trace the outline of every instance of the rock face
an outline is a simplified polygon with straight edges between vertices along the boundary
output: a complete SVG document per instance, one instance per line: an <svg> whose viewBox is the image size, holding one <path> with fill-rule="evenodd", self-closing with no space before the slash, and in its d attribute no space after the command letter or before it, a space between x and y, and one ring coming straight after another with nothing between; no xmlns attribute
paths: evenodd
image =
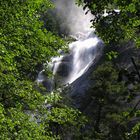
<svg viewBox="0 0 140 140"><path fill-rule="evenodd" d="M59 66L58 71L57 69L57 74L64 78L69 76L70 70L71 72L71 67L69 63L70 62L62 62Z"/></svg>
<svg viewBox="0 0 140 140"><path fill-rule="evenodd" d="M71 61L73 58L72 54L67 54L69 55L65 55L60 62L60 63L56 72L56 75L58 75L64 79L69 76L70 73L72 69L72 61Z"/></svg>
<svg viewBox="0 0 140 140"><path fill-rule="evenodd" d="M140 62L140 48L136 48L134 44L135 43L129 42L126 44L121 45L123 46L118 47L117 51L119 52L119 56L118 57L115 61L115 63L116 63L120 66L131 71L131 69L135 68L134 67L132 63L131 58L133 57L137 64L138 63Z"/></svg>
<svg viewBox="0 0 140 140"><path fill-rule="evenodd" d="M52 79L47 79L42 82L42 83L45 88L46 86L46 90L49 92L51 92L52 91L54 87L54 83Z"/></svg>

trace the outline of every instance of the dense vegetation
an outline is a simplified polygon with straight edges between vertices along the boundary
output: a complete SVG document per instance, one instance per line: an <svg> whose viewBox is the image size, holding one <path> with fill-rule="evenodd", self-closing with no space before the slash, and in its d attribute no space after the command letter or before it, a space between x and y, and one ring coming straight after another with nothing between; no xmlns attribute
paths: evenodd
<svg viewBox="0 0 140 140"><path fill-rule="evenodd" d="M131 67L128 71L125 66L123 66L114 59L117 57L123 58L118 52L118 48L122 46L121 50L126 49L126 46L130 47L134 46L138 48L140 47L140 12L139 8L140 4L138 0L132 0L128 1L124 0L120 0L104 1L100 0L96 1L88 0L77 0L78 5L83 5L83 8L87 13L90 12L94 15L94 19L91 20L92 24L96 29L96 33L102 38L106 45L110 47L107 51L107 57L113 62L112 64L106 63L100 66L94 73L93 78L96 82L87 93L87 101L84 102L90 104L90 109L94 109L93 110L89 116L91 117L91 127L94 131L90 130L93 135L87 139L92 139L123 140L128 139L132 140L135 139L140 140L139 108L140 101L139 99L140 89L140 75L139 68L140 63L136 54L130 60L130 56L127 55L129 60L129 64ZM139 49L136 49L138 55L139 57ZM127 45L131 41L131 46ZM119 60L120 62L124 60ZM134 62L137 61L137 64ZM133 66L131 65L133 62Z"/></svg>
<svg viewBox="0 0 140 140"><path fill-rule="evenodd" d="M47 60L49 61L51 57L56 55L58 49L65 45L63 40L56 36L55 36L50 32L43 28L43 24L40 20L40 14L50 8L52 4L47 0L28 0L24 1L20 0L5 0L0 2L0 11L1 15L0 19L1 23L0 35L1 33L0 58L0 140L17 139L40 139L38 140L47 139L45 140L54 139L59 139L61 133L64 138L68 131L72 131L75 126L80 129L83 123L78 121L81 116L78 110L75 110L62 104L58 105L57 104L61 98L59 96L53 97L53 95L43 95L37 90L37 86L34 82L37 76L38 72L42 69L43 65ZM50 107L46 106L51 103ZM84 121L84 117L82 120Z"/></svg>
<svg viewBox="0 0 140 140"><path fill-rule="evenodd" d="M87 139L106 140L117 140L138 139L139 131L139 111L140 111L138 106L140 102L139 98L138 100L140 86L138 77L133 77L129 72L129 74L123 71L123 69L121 73L120 70L116 66L109 62L105 62L105 63L99 66L95 72L94 70L92 77L90 78L94 81L96 81L87 92L85 98L83 102L83 106L81 107L85 114L88 114L89 120L89 127L90 125L89 131L87 128L87 134L86 132L85 137L87 136Z"/></svg>
<svg viewBox="0 0 140 140"><path fill-rule="evenodd" d="M78 109L74 108L71 102L64 94L65 89L55 91L50 94L47 93L45 88L35 82L37 75L43 68L45 63L50 60L52 56L56 56L58 50L64 48L66 44L64 40L56 34L60 34L58 22L46 12L53 7L52 3L48 0L0 0L0 21L1 26L0 31L0 110L0 140L24 140L28 139L47 140L62 139L105 140L128 140L139 139L140 124L139 122L140 112L138 107L140 102L135 100L140 93L140 81L137 69L133 65L134 69L130 72L116 66L115 62L106 62L97 68L91 79L95 81L93 85L87 92L83 106L87 106L90 102L89 110L85 110L84 107L81 107L81 113ZM139 30L140 22L139 18L140 14L139 9L140 6L138 0L128 1L129 2L116 0L110 2L104 1L83 1L79 0L80 3L85 3L84 8L88 7L92 14L96 17L93 22L97 32L102 38L108 46L114 45L118 42L126 42L130 40L135 42L138 48L140 43L139 36ZM109 14L109 16L103 17L102 15L105 8ZM45 29L44 27L44 23L40 20L46 17L49 19L45 22ZM120 13L113 11L114 8L121 9ZM140 65L138 60L136 65ZM54 30L52 29L52 25L54 25Z"/></svg>
<svg viewBox="0 0 140 140"><path fill-rule="evenodd" d="M98 35L104 40L106 44L115 45L116 45L120 42L128 41L131 40L135 42L137 47L140 47L140 36L140 18L139 20L140 15L140 11L139 9L140 5L139 0L128 0L130 1L124 0L109 0L111 1L104 0L106 1L98 0L93 0L95 1L89 0L77 0L78 4L82 4L84 7L84 9L88 8L89 10L86 12L90 12L94 15L94 19L92 20L93 26L94 27L95 27Z"/></svg>

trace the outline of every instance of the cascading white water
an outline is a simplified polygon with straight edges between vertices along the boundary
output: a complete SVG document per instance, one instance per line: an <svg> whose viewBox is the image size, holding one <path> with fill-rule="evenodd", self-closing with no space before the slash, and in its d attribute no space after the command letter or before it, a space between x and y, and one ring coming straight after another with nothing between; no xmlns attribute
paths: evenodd
<svg viewBox="0 0 140 140"><path fill-rule="evenodd" d="M57 75L61 68L61 74L65 73L65 69L68 69L66 75L63 79L63 84L67 84L67 83L71 84L73 82L87 71L89 67L93 64L95 59L100 51L98 51L99 43L102 42L93 32L90 27L91 26L90 21L93 17L90 13L87 15L86 16L82 8L75 5L74 0L68 0L70 1L62 0L54 0L54 1L56 5L56 12L59 13L67 25L70 31L70 36L76 39L78 41L75 41L69 44L70 56L69 58L67 54L57 57L53 57L51 62L49 63L51 66L54 75ZM40 82L43 78L42 75L40 75ZM66 57L68 61L64 61ZM63 75L59 75L62 76L63 78Z"/></svg>
<svg viewBox="0 0 140 140"><path fill-rule="evenodd" d="M67 83L71 83L81 76L89 67L93 62L96 57L96 50L97 44L98 44L100 40L97 37L93 36L88 36L86 37L84 38L86 39L75 41L77 42L74 42L69 45L69 49L70 49L73 55L72 66L72 71L71 71L69 76L67 80Z"/></svg>
<svg viewBox="0 0 140 140"><path fill-rule="evenodd" d="M88 34L84 34L84 36L78 38L80 39L76 41L69 44L70 55L71 53L72 57L69 58L71 63L67 63L70 65L71 69L71 71L69 73L68 77L65 78L65 84L69 83L70 84L78 78L85 73L91 64L93 64L94 60L96 57L98 53L97 50L97 45L102 41L92 33L86 33ZM54 70L53 68L53 73L56 74L58 69L59 69L59 65L63 63L64 61L62 59L62 55L61 57L56 57L54 62L53 60ZM63 56L64 59L66 57L64 56Z"/></svg>

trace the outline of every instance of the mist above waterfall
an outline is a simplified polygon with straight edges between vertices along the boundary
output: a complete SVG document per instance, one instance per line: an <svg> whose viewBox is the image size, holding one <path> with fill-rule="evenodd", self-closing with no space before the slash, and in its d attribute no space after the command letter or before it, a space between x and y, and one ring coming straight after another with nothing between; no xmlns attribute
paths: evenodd
<svg viewBox="0 0 140 140"><path fill-rule="evenodd" d="M62 26L59 28L63 28L62 29L67 27L68 28L70 33L68 34L72 35L76 35L75 34L80 32L85 33L90 32L88 31L94 30L90 28L91 25L90 20L94 18L93 17L89 12L86 16L85 13L85 12L82 7L78 7L75 3L75 0L53 0L54 3L56 8L56 11L59 16L59 18L61 18L63 22L62 22L60 26Z"/></svg>

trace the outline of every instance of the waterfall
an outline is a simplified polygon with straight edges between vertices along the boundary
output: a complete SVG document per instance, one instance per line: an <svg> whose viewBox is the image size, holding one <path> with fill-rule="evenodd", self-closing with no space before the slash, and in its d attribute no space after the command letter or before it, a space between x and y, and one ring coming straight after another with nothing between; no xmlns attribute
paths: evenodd
<svg viewBox="0 0 140 140"><path fill-rule="evenodd" d="M79 40L70 44L69 47L69 48L73 55L72 65L72 69L69 76L67 80L67 83L71 83L81 76L89 67L93 62L96 57L97 44L101 41L96 37L94 36L88 36L83 39L84 40Z"/></svg>
<svg viewBox="0 0 140 140"><path fill-rule="evenodd" d="M76 38L80 38L78 40L73 42L69 44L70 55L64 55L59 57L53 58L53 71L54 75L57 74L63 77L64 81L62 82L65 84L70 84L73 82L86 72L90 66L94 63L95 58L97 57L100 52L101 54L102 44L101 46L102 41L93 33L92 32L90 33L84 34L84 36L80 37L79 36ZM67 73L66 76L63 76L64 73ZM69 71L65 71L66 68ZM60 70L62 74L59 74L60 72Z"/></svg>
<svg viewBox="0 0 140 140"><path fill-rule="evenodd" d="M90 25L90 20L94 18L93 17L90 13L86 15L85 14L82 8L83 7L78 7L73 0L65 1L67 0L54 0L54 2L56 6L56 12L60 14L60 18L63 18L64 24L62 24L62 29L64 25L67 25L67 28L69 28L70 33L69 33L71 37L76 39L77 40L69 44L69 54L64 54L55 58L54 56L49 64L50 65L53 72L55 78L54 79L58 80L58 78L62 78L61 83L64 84L70 84L83 75L94 62L98 56L101 52L102 48L102 42L94 33L93 29L90 28L91 24ZM43 81L44 79L43 75L41 72L38 79L38 81Z"/></svg>

